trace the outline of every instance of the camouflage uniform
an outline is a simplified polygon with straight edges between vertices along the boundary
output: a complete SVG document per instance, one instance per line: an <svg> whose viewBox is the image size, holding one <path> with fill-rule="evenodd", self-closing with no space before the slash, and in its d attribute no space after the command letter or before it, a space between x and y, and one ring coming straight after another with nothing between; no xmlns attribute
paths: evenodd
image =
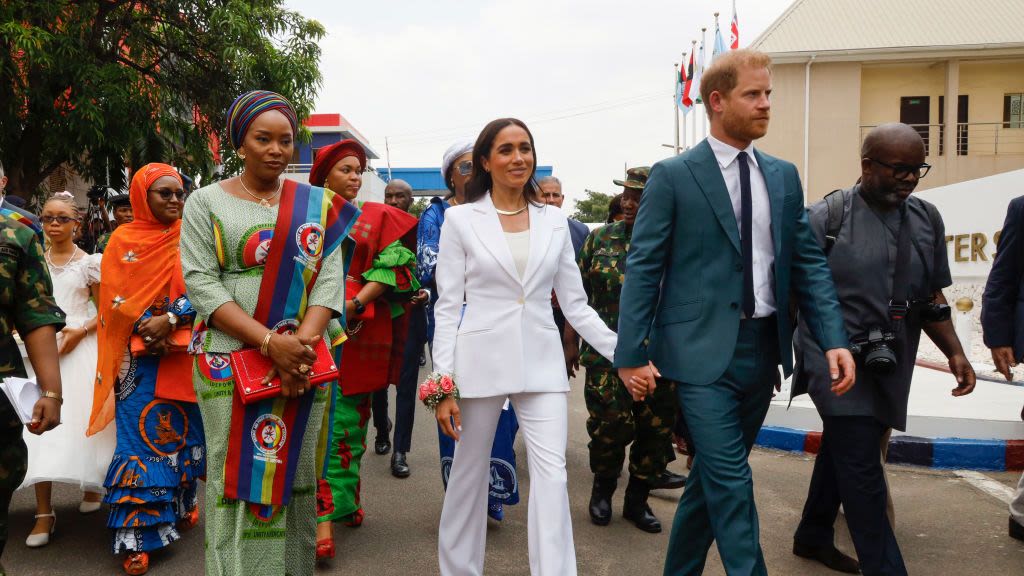
<svg viewBox="0 0 1024 576"><path fill-rule="evenodd" d="M643 480L654 480L675 457L671 442L671 432L676 420L676 403L671 382L659 382L653 394L643 402L635 403L609 362L584 341L579 362L587 368L585 398L589 414L587 428L591 438L589 445L591 470L596 476L610 478L619 476L624 463L626 446L631 443L629 471L631 476ZM619 298L624 278L626 259L632 230L622 222L616 222L593 231L588 237L580 253L578 260L590 304L613 331L618 325Z"/></svg>
<svg viewBox="0 0 1024 576"><path fill-rule="evenodd" d="M64 314L57 306L52 294L52 287L42 248L33 230L0 213L0 378L26 375L20 352L12 333L15 328L22 336L42 326L53 325L59 330L64 324ZM0 394L0 555L6 542L8 533L7 519L11 496L24 478L27 464L27 449L22 437L23 425L4 394Z"/></svg>

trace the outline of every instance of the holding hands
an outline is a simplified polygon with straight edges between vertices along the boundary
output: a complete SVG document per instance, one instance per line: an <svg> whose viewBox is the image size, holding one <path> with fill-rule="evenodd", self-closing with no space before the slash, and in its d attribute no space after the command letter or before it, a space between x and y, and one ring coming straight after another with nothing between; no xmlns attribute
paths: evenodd
<svg viewBox="0 0 1024 576"><path fill-rule="evenodd" d="M656 379L662 376L653 363L650 362L645 366L626 368L619 368L618 373L620 378L635 401L642 401L656 389Z"/></svg>

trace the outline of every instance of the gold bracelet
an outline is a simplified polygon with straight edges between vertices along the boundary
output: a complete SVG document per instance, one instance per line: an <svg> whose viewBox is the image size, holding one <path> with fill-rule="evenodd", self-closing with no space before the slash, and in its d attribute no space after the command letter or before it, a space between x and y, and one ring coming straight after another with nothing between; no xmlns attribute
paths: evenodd
<svg viewBox="0 0 1024 576"><path fill-rule="evenodd" d="M49 391L43 391L41 395L42 397L51 398L57 400L60 405L64 403L61 395L55 392Z"/></svg>
<svg viewBox="0 0 1024 576"><path fill-rule="evenodd" d="M260 353L264 356L269 356L269 344L272 337L276 331L270 330L264 337L260 347Z"/></svg>

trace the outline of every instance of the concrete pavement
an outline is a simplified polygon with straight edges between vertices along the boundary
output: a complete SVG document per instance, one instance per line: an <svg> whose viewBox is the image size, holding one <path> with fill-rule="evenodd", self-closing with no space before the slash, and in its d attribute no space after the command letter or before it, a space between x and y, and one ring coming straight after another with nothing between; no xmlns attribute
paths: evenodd
<svg viewBox="0 0 1024 576"><path fill-rule="evenodd" d="M911 574L938 575L983 574L1007 576L1024 575L1024 544L1006 537L1008 511L1002 502L978 490L949 471L892 466L889 473L897 514L896 533ZM436 533L442 498L435 428L428 412L418 408L411 464L413 475L401 481L389 475L389 457L369 453L364 457L363 498L367 521L360 529L337 527L338 557L320 570L320 574L411 576L436 575ZM567 459L579 574L589 576L624 574L635 576L660 575L671 522L680 491L655 493L651 505L667 529L659 536L642 533L620 517L624 477L615 498L616 516L608 528L591 525L586 510L590 489L582 380L575 380L570 405L570 434ZM77 513L78 490L59 486L54 488L58 520L56 537L47 548L29 550L23 543L32 523L34 499L31 489L18 492L12 505L11 535L2 561L12 576L121 575L119 562L109 551L109 535L104 527L105 511L87 517ZM770 573L790 576L832 574L827 569L791 555L792 535L800 515L813 461L800 455L756 449L752 458L763 548ZM528 576L526 517L529 480L521 438L518 450L524 501L507 509L503 524L490 524L486 568L488 575ZM203 573L203 541L201 528L152 558L150 574L156 576ZM854 551L842 518L837 524L837 544L848 553ZM705 574L724 575L716 550L711 550ZM987 476L1015 488L1019 473L991 473ZM670 468L683 472L685 462L679 459Z"/></svg>

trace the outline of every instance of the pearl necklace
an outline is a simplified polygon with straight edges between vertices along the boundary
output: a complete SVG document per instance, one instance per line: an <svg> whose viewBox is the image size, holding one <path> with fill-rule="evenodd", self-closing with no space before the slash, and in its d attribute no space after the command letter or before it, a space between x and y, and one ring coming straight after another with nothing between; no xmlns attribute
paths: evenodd
<svg viewBox="0 0 1024 576"><path fill-rule="evenodd" d="M272 206L269 201L275 199L281 192L283 188L283 180L279 179L277 189L271 196L264 198L257 195L250 191L244 183L243 177L239 176L239 182L245 192L262 206L268 208Z"/></svg>
<svg viewBox="0 0 1024 576"><path fill-rule="evenodd" d="M45 258L50 268L54 269L58 271L63 271L66 267L70 265L77 254L79 250L78 246L76 244L72 253L64 264L60 265L55 264L51 258L51 254L52 246L48 248L45 254Z"/></svg>

